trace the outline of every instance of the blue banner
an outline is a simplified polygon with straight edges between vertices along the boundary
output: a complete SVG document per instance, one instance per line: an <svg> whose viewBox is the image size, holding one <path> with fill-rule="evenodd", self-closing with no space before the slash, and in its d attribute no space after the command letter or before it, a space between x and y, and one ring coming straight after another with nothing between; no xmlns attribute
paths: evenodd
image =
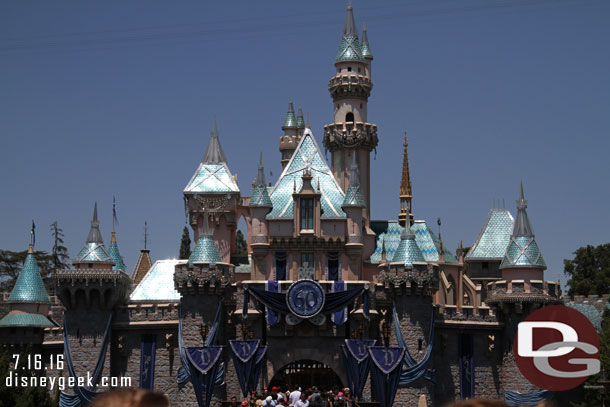
<svg viewBox="0 0 610 407"><path fill-rule="evenodd" d="M473 340L472 335L463 332L459 337L459 357L460 379L460 385L461 399L466 399L474 397L474 388L475 384L474 375L475 374L474 363Z"/></svg>
<svg viewBox="0 0 610 407"><path fill-rule="evenodd" d="M374 363L371 364L371 377L377 397L381 407L392 407L396 393L399 384L401 373L401 367L404 360L405 348L374 346L369 348L369 354L370 358Z"/></svg>
<svg viewBox="0 0 610 407"><path fill-rule="evenodd" d="M266 306L266 317L267 323L271 326L273 326L279 322L279 316L278 312ZM278 293L278 282L270 280L265 283L266 291L271 292Z"/></svg>
<svg viewBox="0 0 610 407"><path fill-rule="evenodd" d="M203 374L207 374L209 370L213 368L216 364L220 357L222 352L222 346L200 346L196 347L187 347L187 356L192 365L200 372Z"/></svg>
<svg viewBox="0 0 610 407"><path fill-rule="evenodd" d="M154 380L155 358L156 338L155 334L141 335L141 349L140 372L140 388L150 390L154 390Z"/></svg>
<svg viewBox="0 0 610 407"><path fill-rule="evenodd" d="M262 366L262 361L267 349L267 346L260 346L260 340L230 340L231 353L237 376L239 381L243 396L247 397L250 392L256 390L256 386L260 375L260 370Z"/></svg>
<svg viewBox="0 0 610 407"><path fill-rule="evenodd" d="M332 314L331 319L336 325L341 326L347 321L348 311L346 306L338 311ZM345 282L341 280L342 281L334 281L332 287L332 292L344 292L346 288Z"/></svg>
<svg viewBox="0 0 610 407"><path fill-rule="evenodd" d="M362 392L366 383L369 371L369 359L368 346L374 346L376 340L356 340L348 339L342 347L342 355L347 375L348 383L354 394L360 399L362 398Z"/></svg>

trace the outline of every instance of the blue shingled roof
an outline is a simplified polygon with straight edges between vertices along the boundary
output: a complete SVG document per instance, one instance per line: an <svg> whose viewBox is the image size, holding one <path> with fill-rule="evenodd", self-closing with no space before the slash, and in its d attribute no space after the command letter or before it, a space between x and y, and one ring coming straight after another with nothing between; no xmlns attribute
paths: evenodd
<svg viewBox="0 0 610 407"><path fill-rule="evenodd" d="M539 248L533 236L518 236L516 237L512 237L503 260L500 267L502 268L513 267L525 267L542 268L546 269L546 265Z"/></svg>
<svg viewBox="0 0 610 407"><path fill-rule="evenodd" d="M157 260L134 290L130 296L130 301L180 301L180 294L175 290L174 281L174 273L176 264L185 264L187 260Z"/></svg>
<svg viewBox="0 0 610 407"><path fill-rule="evenodd" d="M50 303L49 298L42 279L40 275L40 270L33 253L28 253L21 271L8 299L9 302L45 303Z"/></svg>
<svg viewBox="0 0 610 407"><path fill-rule="evenodd" d="M293 219L293 192L301 190L303 172L307 169L311 170L313 188L319 189L321 196L322 219L333 218L346 218L345 212L341 209L345 196L332 174L310 130L306 129L298 145L289 162L276 183L270 195L273 206L272 211L267 215L267 219Z"/></svg>
<svg viewBox="0 0 610 407"><path fill-rule="evenodd" d="M465 257L466 260L501 260L504 256L511 237L514 225L514 219L508 210L504 209L491 209L485 223L479 235Z"/></svg>
<svg viewBox="0 0 610 407"><path fill-rule="evenodd" d="M108 252L110 256L114 262L113 270L116 271L125 271L125 266L121 255L120 254L118 246L116 241L113 237L111 240L110 246L109 244Z"/></svg>
<svg viewBox="0 0 610 407"><path fill-rule="evenodd" d="M200 262L211 263L209 264L213 265L218 262L222 261L217 247L214 241L211 236L205 235L199 237L196 243L196 245L191 254L188 261L189 265L193 265L193 263Z"/></svg>
<svg viewBox="0 0 610 407"><path fill-rule="evenodd" d="M400 263L408 267L412 266L414 262L425 262L423 255L416 242L412 235L408 236L402 237L398 247L395 252L391 262L394 263Z"/></svg>
<svg viewBox="0 0 610 407"><path fill-rule="evenodd" d="M193 176L183 191L186 193L224 193L239 192L239 189L225 162L211 164L201 163Z"/></svg>
<svg viewBox="0 0 610 407"><path fill-rule="evenodd" d="M114 263L112 258L107 251L103 243L91 242L86 244L77 255L73 263Z"/></svg>
<svg viewBox="0 0 610 407"><path fill-rule="evenodd" d="M53 327L54 325L49 319L42 315L38 314L29 313L21 312L15 312L5 315L0 321L0 325L5 327L10 326L39 327Z"/></svg>

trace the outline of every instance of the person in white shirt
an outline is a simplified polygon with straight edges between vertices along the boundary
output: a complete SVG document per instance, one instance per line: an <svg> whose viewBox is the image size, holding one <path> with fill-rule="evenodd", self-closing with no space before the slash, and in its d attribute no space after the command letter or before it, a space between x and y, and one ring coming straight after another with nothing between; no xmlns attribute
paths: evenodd
<svg viewBox="0 0 610 407"><path fill-rule="evenodd" d="M294 407L309 407L309 402L307 399L306 395L303 393L302 392L300 400L297 401L294 405Z"/></svg>
<svg viewBox="0 0 610 407"><path fill-rule="evenodd" d="M299 387L297 387L294 391L290 393L289 401L289 405L290 407L294 407L301 397L301 392Z"/></svg>

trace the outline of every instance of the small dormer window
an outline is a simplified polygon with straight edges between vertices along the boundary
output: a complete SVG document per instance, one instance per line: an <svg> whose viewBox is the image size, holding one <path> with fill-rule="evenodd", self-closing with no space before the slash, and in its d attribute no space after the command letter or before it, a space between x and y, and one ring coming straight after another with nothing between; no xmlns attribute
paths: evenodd
<svg viewBox="0 0 610 407"><path fill-rule="evenodd" d="M346 115L346 119L345 117L346 122L354 122L354 114L352 112L348 112Z"/></svg>
<svg viewBox="0 0 610 407"><path fill-rule="evenodd" d="M313 198L301 198L300 217L300 226L302 230L313 230L314 208L314 202Z"/></svg>
<svg viewBox="0 0 610 407"><path fill-rule="evenodd" d="M347 68L347 71L350 72L352 71L352 67L351 66Z"/></svg>

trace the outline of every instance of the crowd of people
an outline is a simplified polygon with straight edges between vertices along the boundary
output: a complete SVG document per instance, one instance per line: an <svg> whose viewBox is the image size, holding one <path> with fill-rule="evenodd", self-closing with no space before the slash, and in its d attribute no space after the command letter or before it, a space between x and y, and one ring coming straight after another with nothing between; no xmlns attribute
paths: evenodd
<svg viewBox="0 0 610 407"><path fill-rule="evenodd" d="M341 389L337 388L326 391L321 391L315 386L307 389L303 389L297 385L292 390L288 389L284 391L279 386L274 386L269 389L265 387L262 393L254 392L240 402L236 396L231 398L231 407L274 407L278 406L295 407L354 407L353 397L349 388L345 388Z"/></svg>

